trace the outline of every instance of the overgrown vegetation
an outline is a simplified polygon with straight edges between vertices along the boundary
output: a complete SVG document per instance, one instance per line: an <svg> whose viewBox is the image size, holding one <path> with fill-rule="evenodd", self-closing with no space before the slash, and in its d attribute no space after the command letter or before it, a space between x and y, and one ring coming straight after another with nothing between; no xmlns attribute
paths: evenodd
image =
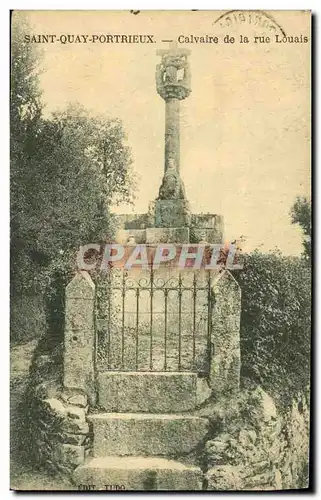
<svg viewBox="0 0 321 500"><path fill-rule="evenodd" d="M309 262L311 262L311 255L312 251L311 240L312 227L311 206L311 202L305 197L297 197L291 209L291 219L293 224L298 224L302 230L303 236L303 249L304 247L303 255L305 259Z"/></svg>
<svg viewBox="0 0 321 500"><path fill-rule="evenodd" d="M121 122L104 116L93 117L78 104L69 104L66 109L55 113L49 118L44 117L39 82L38 71L41 55L32 44L25 44L23 34L31 30L21 14L17 17L13 16L12 35L11 94L11 299L12 306L23 295L45 295L50 304L47 319L54 329L58 330L63 305L57 295L57 287L60 291L74 271L75 252L81 244L108 240L112 236L113 226L109 210L111 203L131 202L133 198L134 177L131 168L131 154L126 142L126 136ZM26 339L28 333L17 331L15 325L20 324L19 318L12 317L11 339ZM28 314L27 308L19 314Z"/></svg>
<svg viewBox="0 0 321 500"><path fill-rule="evenodd" d="M283 256L279 253L264 254L257 252L245 256L244 268L238 277L242 290L241 342L242 356L242 376L260 384L284 406L300 391L305 391L309 384L310 374L311 311L311 270L304 258Z"/></svg>
<svg viewBox="0 0 321 500"><path fill-rule="evenodd" d="M290 212L292 223L300 225L303 235L303 251L300 257L285 257L278 251L266 254L256 251L244 257L244 269L237 275L242 291L241 343L242 353L242 377L260 384L284 407L299 393L305 392L310 384L311 334L311 298L312 287L311 264L311 203L305 198L297 197Z"/></svg>

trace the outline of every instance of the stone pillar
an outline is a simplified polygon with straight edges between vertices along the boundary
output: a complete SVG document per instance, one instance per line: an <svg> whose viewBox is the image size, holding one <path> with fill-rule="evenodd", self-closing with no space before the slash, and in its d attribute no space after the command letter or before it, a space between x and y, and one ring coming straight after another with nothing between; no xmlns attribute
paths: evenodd
<svg viewBox="0 0 321 500"><path fill-rule="evenodd" d="M165 100L165 156L164 175L158 199L163 200L186 200L185 191L183 184L180 178L180 101L188 97L191 91L190 84L190 69L188 61L189 50L180 48L176 45L172 44L170 49L157 51L157 54L161 56L161 63L157 65L156 74L156 86L158 94Z"/></svg>
<svg viewBox="0 0 321 500"><path fill-rule="evenodd" d="M165 173L172 162L175 166L178 173L180 170L180 102L177 98L167 99L165 106Z"/></svg>
<svg viewBox="0 0 321 500"><path fill-rule="evenodd" d="M229 271L225 270L214 277L212 285L212 318L211 351L210 378L210 384L214 395L223 394L226 392L239 389L240 381L240 368L241 364L240 349L240 327L241 305L241 290L239 285Z"/></svg>
<svg viewBox="0 0 321 500"><path fill-rule="evenodd" d="M95 347L94 310L95 286L89 274L85 271L79 271L66 287L65 298L65 323L64 346L64 376L63 380L64 390L68 392L82 393L87 395L91 404L95 403L94 363Z"/></svg>

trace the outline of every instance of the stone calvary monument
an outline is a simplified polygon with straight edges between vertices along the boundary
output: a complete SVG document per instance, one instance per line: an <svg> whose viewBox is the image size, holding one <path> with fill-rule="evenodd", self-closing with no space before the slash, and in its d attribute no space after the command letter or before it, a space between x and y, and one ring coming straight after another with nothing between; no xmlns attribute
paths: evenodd
<svg viewBox="0 0 321 500"><path fill-rule="evenodd" d="M210 430L209 420L196 412L210 400L219 401L221 396L238 391L240 374L240 328L241 294L239 286L228 271L181 269L170 265L154 268L152 263L148 269L130 270L111 268L95 283L87 271L79 271L65 289L65 326L62 394L43 400L43 424L47 425L54 420L56 431L43 444L47 461L59 463L61 471L68 470L75 485L94 485L95 489L106 489L106 485L120 485L127 490L206 490L206 470L198 458ZM223 235L223 218L215 214L191 214L180 174L180 101L188 97L191 91L191 76L188 58L189 51L172 47L156 53L162 58L156 69L156 90L165 102L165 158L164 173L158 196L146 214L117 216L120 238L150 245L161 243L221 243Z"/></svg>
<svg viewBox="0 0 321 500"><path fill-rule="evenodd" d="M169 50L158 50L157 54L162 58L156 69L156 84L157 92L165 102L165 151L164 174L158 197L155 201L150 203L149 210L147 214L118 216L118 224L123 230L121 243L125 243L128 236L134 236L137 243L153 244L158 243L197 243L204 241L211 243L221 243L223 235L223 217L216 214L191 214L183 183L180 174L180 101L188 97L191 92L191 75L188 58L190 50L173 47Z"/></svg>

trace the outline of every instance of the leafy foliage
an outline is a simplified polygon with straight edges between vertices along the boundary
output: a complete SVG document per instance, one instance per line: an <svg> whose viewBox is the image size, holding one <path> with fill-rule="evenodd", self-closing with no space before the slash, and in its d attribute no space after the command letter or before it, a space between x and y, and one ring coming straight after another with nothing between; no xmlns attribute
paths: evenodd
<svg viewBox="0 0 321 500"><path fill-rule="evenodd" d="M286 404L287 398L291 398L300 391L304 391L309 384L310 374L311 299L311 269L304 258L282 256L279 252L264 254L256 251L249 255L245 255L244 268L237 278L242 289L241 345L242 351L242 371L243 377L255 380L282 403Z"/></svg>
<svg viewBox="0 0 321 500"><path fill-rule="evenodd" d="M308 261L311 261L311 202L305 197L297 197L291 209L291 218L293 224L298 224L302 229L304 237L303 244L304 250L303 254Z"/></svg>
<svg viewBox="0 0 321 500"><path fill-rule="evenodd" d="M126 137L121 121L103 116L93 117L78 104L69 104L66 109L55 113L49 119L43 116L37 69L41 55L35 51L34 44L24 44L23 37L29 26L20 16L13 25L12 38L11 135L11 300L18 294L33 293L45 293L49 301L53 300L61 321L62 312L63 288L75 269L75 251L83 244L104 242L113 237L113 219L108 208L113 203L132 202L135 183L130 149L126 144ZM50 316L53 311L50 305Z"/></svg>
<svg viewBox="0 0 321 500"><path fill-rule="evenodd" d="M13 15L12 32L11 73L10 128L10 159L11 163L10 180L11 236L11 284L24 281L26 269L33 275L34 268L30 259L30 254L32 247L32 242L29 234L24 234L23 228L26 222L29 203L29 193L32 186L32 173L30 167L30 163L37 148L37 141L39 136L42 108L41 98L38 86L38 75L37 70L39 58L38 50L23 42L23 35L27 28L26 20L20 15L18 23Z"/></svg>

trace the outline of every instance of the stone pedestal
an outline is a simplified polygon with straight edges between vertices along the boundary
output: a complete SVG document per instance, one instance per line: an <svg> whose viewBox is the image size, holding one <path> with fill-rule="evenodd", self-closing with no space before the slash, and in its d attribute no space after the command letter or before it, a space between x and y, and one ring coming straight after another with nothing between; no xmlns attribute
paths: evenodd
<svg viewBox="0 0 321 500"><path fill-rule="evenodd" d="M116 242L120 244L126 244L131 235L137 244L178 243L197 243L206 241L210 244L219 244L223 242L224 225L223 216L216 214L190 214L187 200L157 200L149 205L149 213L143 214L118 216L116 221L119 228L116 237Z"/></svg>
<svg viewBox="0 0 321 500"><path fill-rule="evenodd" d="M185 244L189 243L189 227L179 227L175 228L171 227L156 227L154 228L146 228L146 244L172 243L175 244Z"/></svg>
<svg viewBox="0 0 321 500"><path fill-rule="evenodd" d="M191 216L187 200L177 200L156 200L155 205L155 227L179 228L180 227L189 227L191 222Z"/></svg>

